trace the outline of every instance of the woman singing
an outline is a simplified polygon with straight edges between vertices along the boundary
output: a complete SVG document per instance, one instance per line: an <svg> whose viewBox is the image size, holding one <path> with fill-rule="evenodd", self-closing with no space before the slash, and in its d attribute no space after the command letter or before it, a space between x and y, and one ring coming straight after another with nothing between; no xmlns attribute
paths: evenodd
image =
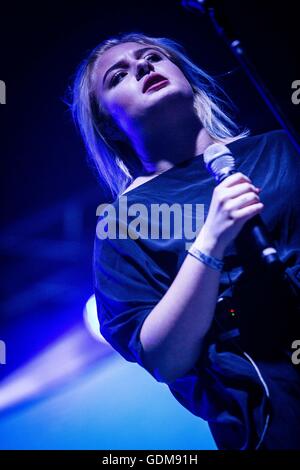
<svg viewBox="0 0 300 470"><path fill-rule="evenodd" d="M180 45L170 39L148 37L142 34L129 34L108 40L96 47L80 67L74 84L72 110L103 188L107 190L111 202L99 214L94 255L95 292L102 335L126 360L139 363L158 381L166 383L177 400L195 415L207 420L219 449L300 449L300 369L293 361L292 342L300 338L298 304L279 282L271 278L246 243L237 245L237 240L247 221L259 214L268 229L288 273L295 294L300 285L300 159L283 131L275 131L255 136L239 129L226 112L219 88L212 78L190 60ZM205 166L202 153L213 143L224 143L233 154L237 171L217 185ZM191 240L179 227L190 222L200 228ZM153 215L158 208L169 211L169 223ZM128 209L126 217L120 215L121 204ZM104 220L108 228L105 237L102 231ZM187 217L183 214L186 207L192 208ZM248 265L242 260L248 254Z"/></svg>

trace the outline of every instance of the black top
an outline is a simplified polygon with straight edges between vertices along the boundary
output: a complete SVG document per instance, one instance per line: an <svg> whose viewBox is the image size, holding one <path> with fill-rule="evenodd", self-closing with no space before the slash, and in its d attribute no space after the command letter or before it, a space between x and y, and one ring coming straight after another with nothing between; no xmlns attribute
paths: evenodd
<svg viewBox="0 0 300 470"><path fill-rule="evenodd" d="M207 344L193 369L183 377L168 385L175 398L194 414L208 421L218 447L224 449L256 448L267 434L271 435L269 417L271 407L271 422L277 422L278 416L273 419L272 395L278 389L274 377L284 374L291 385L298 388L287 393L300 395L300 381L294 380L298 375L289 357L278 353L281 326L291 325L289 306L282 297L276 298L278 287L272 283L266 284L263 269L251 270L247 276L234 242L225 251L225 264L220 283L219 296L226 300L219 302L212 327L206 338ZM204 204L204 220L207 215L215 183L213 177L209 175L203 161L204 156L200 155L181 163L119 197L110 209L109 224L113 219L114 208L117 215L117 238L113 238L110 225L109 238L103 239L95 238L94 262L95 292L102 335L128 361L136 362L145 367L139 333L144 320L169 288L187 254L188 242L194 241L177 234L178 227L171 223L170 236L146 237L144 225L143 237L134 239L133 235L141 232L141 225L136 224L138 215L141 223L154 230L156 222L146 219L154 204L178 204L183 210L184 204L192 204L192 222L196 224L196 204ZM236 159L236 169L249 176L255 185L262 188L260 196L264 206L261 216L277 245L280 255L295 285L299 287L300 277L300 159L283 131L275 131L261 135L243 138L227 144ZM131 210L140 209L140 213L133 212L124 219L119 213L120 203L131 206ZM297 419L296 425L300 425L300 405L291 406L291 420ZM118 229L128 227L131 237L118 238ZM103 211L98 223L108 222L107 212ZM293 326L294 339L300 339L300 331ZM293 426L287 417L285 431ZM135 203L144 204L143 209L131 205Z"/></svg>

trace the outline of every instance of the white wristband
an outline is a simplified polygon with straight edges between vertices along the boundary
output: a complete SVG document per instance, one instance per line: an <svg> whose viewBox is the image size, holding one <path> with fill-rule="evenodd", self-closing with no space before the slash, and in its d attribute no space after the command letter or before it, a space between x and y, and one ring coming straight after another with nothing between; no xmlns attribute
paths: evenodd
<svg viewBox="0 0 300 470"><path fill-rule="evenodd" d="M193 245L189 248L188 253L190 254L197 259L206 265L213 269L217 271L222 271L222 270L224 266L224 262L212 256L208 255L207 255L201 251Z"/></svg>

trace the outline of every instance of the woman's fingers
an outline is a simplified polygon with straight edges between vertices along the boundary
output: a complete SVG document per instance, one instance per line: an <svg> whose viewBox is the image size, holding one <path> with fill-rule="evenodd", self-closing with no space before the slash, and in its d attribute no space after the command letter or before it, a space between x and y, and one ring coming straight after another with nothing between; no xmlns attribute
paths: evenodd
<svg viewBox="0 0 300 470"><path fill-rule="evenodd" d="M232 210L230 213L230 217L231 219L244 222L251 218L255 215L260 213L262 210L264 206L261 202L257 202L259 203L252 204L247 206L240 209Z"/></svg>
<svg viewBox="0 0 300 470"><path fill-rule="evenodd" d="M240 172L238 172L229 176L218 185L218 187L221 187L228 188L235 185L239 183L244 183L246 182L251 184L251 181L247 176Z"/></svg>
<svg viewBox="0 0 300 470"><path fill-rule="evenodd" d="M235 198L241 195L249 192L253 192L257 194L260 192L260 188L258 188L254 185L252 183L246 182L244 183L237 184L228 188L224 188L224 192L225 196L226 199Z"/></svg>
<svg viewBox="0 0 300 470"><path fill-rule="evenodd" d="M257 203L260 202L259 195L255 192L251 191L240 195L240 196L233 198L230 199L225 202L223 208L228 212L230 212L234 210L238 210L243 208Z"/></svg>
<svg viewBox="0 0 300 470"><path fill-rule="evenodd" d="M246 221L262 211L264 206L260 201L259 194L260 190L254 186L249 178L241 173L236 173L223 180L214 190L213 195L205 225L206 236L216 241L216 243L222 251L238 234Z"/></svg>

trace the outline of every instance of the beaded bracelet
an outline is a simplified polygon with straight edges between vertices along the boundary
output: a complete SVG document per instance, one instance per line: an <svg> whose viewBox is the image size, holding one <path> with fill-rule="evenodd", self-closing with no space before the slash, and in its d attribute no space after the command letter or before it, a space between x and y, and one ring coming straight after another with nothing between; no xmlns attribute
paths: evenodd
<svg viewBox="0 0 300 470"><path fill-rule="evenodd" d="M217 271L222 271L222 270L224 266L224 262L214 257L207 255L202 252L197 248L192 245L187 252L203 263L208 266Z"/></svg>

